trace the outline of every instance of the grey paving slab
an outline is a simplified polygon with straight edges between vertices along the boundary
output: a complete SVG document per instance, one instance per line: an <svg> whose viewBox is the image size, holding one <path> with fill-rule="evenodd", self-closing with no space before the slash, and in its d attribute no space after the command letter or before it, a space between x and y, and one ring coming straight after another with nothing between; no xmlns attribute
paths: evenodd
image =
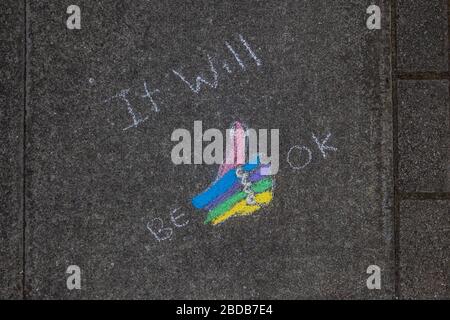
<svg viewBox="0 0 450 320"><path fill-rule="evenodd" d="M400 276L402 297L406 299L450 299L450 271L449 267L450 259L450 216L449 214L450 200L410 200L401 203L401 223L400 242L401 246L400 255L401 271Z"/></svg>
<svg viewBox="0 0 450 320"><path fill-rule="evenodd" d="M407 192L446 192L450 191L449 158L449 102L448 81L400 81L398 86L399 104L399 169L400 173L399 182L401 190Z"/></svg>
<svg viewBox="0 0 450 320"><path fill-rule="evenodd" d="M30 124L28 131L30 139L26 247L26 280L30 298L153 298L389 298L393 296L391 198L391 119L388 86L389 26L384 18L382 30L368 30L365 24L367 1L278 1L132 1L77 1L82 13L82 30L68 30L65 26L67 2L31 1ZM280 170L276 177L274 199L269 207L250 216L231 219L217 226L204 225L205 212L193 208L189 201L214 180L218 165L173 165L170 156L174 143L169 139L176 128L193 129L194 120L203 120L203 128L227 129L237 119L254 128L280 128ZM81 290L67 290L65 269L70 265L79 265L82 274ZM373 263L382 268L382 290L368 290L366 268ZM173 70L192 81L200 73L210 82L195 93ZM323 139L330 133L329 143L338 150L324 149L322 154L312 134ZM165 228L158 236L171 239L158 241L148 228ZM144 82L153 94L153 100L145 97ZM123 130L133 124L131 108L139 125ZM173 223L170 216L185 214ZM385 1L381 1L383 12L389 12ZM239 55L240 64L227 44ZM295 171L290 165L304 168Z"/></svg>
<svg viewBox="0 0 450 320"><path fill-rule="evenodd" d="M0 52L2 59L0 71L0 183L0 299L16 299L22 297L22 236L23 232L22 225L22 179L23 119L23 63L24 23L22 2L8 0L0 2L0 38L2 42Z"/></svg>
<svg viewBox="0 0 450 320"><path fill-rule="evenodd" d="M400 71L413 72L430 72L428 71L442 72L448 70L448 32L447 11L448 1L444 0L397 0L397 28L398 68Z"/></svg>

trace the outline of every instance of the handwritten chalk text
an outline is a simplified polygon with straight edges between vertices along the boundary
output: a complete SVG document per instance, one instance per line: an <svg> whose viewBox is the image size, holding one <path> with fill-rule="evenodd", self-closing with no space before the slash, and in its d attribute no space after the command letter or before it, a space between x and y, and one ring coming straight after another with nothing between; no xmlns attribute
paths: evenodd
<svg viewBox="0 0 450 320"><path fill-rule="evenodd" d="M171 240L175 229L170 226L164 226L164 220L158 217L153 219L147 223L147 228L153 236L155 240L159 242L167 240ZM189 220L185 216L185 214L181 213L176 213L182 208L177 208L173 210L169 213L170 220L174 227L179 228L184 228L189 224Z"/></svg>
<svg viewBox="0 0 450 320"><path fill-rule="evenodd" d="M313 151L309 147L302 145L293 145L288 152L287 157L287 161L291 168L295 170L300 170L306 168L311 162L313 158ZM328 133L325 138L319 139L313 132L312 139L318 150L323 158L326 159L328 154L327 152L335 152L338 150L335 146L328 145L328 141L331 137L331 133Z"/></svg>
<svg viewBox="0 0 450 320"><path fill-rule="evenodd" d="M115 95L103 101L103 103L111 103L114 101L118 102L127 113L132 123L122 129L125 131L132 128L136 128L144 122L149 119L149 114L153 112L157 113L161 111L160 105L164 103L164 92L169 91L173 91L173 89L168 87L160 88L153 87L147 80L142 83L142 93L138 98L146 100L146 105L136 104L135 100L135 95L131 92L131 88L122 89ZM194 76L185 73L182 66L175 67L170 72L174 76L176 81L180 81L185 85L188 90L197 95L207 88L212 89L218 88L220 82L221 76L235 72L232 64L225 59L215 58L207 53L207 63L208 73L198 73ZM240 42L236 41L240 46L233 46L227 41L224 43L230 55L231 61L234 61L238 70L246 71L248 67L244 61L253 61L256 67L260 67L262 63L261 59L257 56L251 46L243 36L239 33L238 38ZM243 53L245 53L247 59L243 60Z"/></svg>

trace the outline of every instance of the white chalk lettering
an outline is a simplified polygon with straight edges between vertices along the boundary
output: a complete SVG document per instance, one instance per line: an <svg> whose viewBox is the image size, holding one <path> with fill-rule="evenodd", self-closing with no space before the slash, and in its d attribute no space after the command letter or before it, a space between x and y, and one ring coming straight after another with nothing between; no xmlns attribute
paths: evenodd
<svg viewBox="0 0 450 320"><path fill-rule="evenodd" d="M326 138L322 140L322 142L321 143L313 133L312 136L312 137L314 141L317 145L324 159L327 155L325 151L328 150L333 151L337 151L337 148L336 148L332 146L327 146L326 144L331 135L331 133L329 133L326 137Z"/></svg>
<svg viewBox="0 0 450 320"><path fill-rule="evenodd" d="M257 66L261 66L262 62L261 61L256 55L247 42L240 33L239 35L240 41L241 41L246 49L249 53L251 57L255 60Z"/></svg>
<svg viewBox="0 0 450 320"><path fill-rule="evenodd" d="M147 228L151 233L154 237L156 241L161 242L167 240L171 240L174 235L174 228L169 226L165 227L163 219L158 217L153 219L147 223ZM177 213L182 208L180 207L172 210L169 214L170 221L173 226L178 229L186 227L190 221L186 217L186 213Z"/></svg>
<svg viewBox="0 0 450 320"><path fill-rule="evenodd" d="M228 42L225 42L225 44L234 57L237 62L241 68L241 69L245 71L246 69L245 65L244 64L237 53L233 48Z"/></svg>
<svg viewBox="0 0 450 320"><path fill-rule="evenodd" d="M289 150L287 157L287 161L291 167L292 168L295 170L299 170L304 168L307 166L308 166L312 159L312 153L310 149L304 146L300 146L296 145ZM299 150L299 154L301 154L304 149L307 152L308 156L306 162L301 165L294 165L290 158L291 158L291 153L295 150Z"/></svg>
<svg viewBox="0 0 450 320"><path fill-rule="evenodd" d="M159 112L159 108L153 98L153 94L160 92L158 91L160 90L156 89L152 91L148 89L147 83L145 80L144 85L145 94L141 96L144 98L148 98L149 99L152 106L152 110L156 112Z"/></svg>
<svg viewBox="0 0 450 320"><path fill-rule="evenodd" d="M171 238L173 233L173 229L169 227L164 228L164 224L162 219L160 218L153 218L152 223L148 222L147 224L147 228L153 235L158 242L170 239ZM154 227L154 222L158 222L159 226L158 227Z"/></svg>
<svg viewBox="0 0 450 320"><path fill-rule="evenodd" d="M182 208L177 208L173 210L172 211L170 215L171 220L174 225L178 228L180 228L186 226L189 222L189 220L185 220L183 223L179 223L178 220L186 215L183 213L179 214L176 216L173 215Z"/></svg>
<svg viewBox="0 0 450 320"><path fill-rule="evenodd" d="M187 84L190 89L195 93L198 94L202 86L202 83L212 88L217 88L218 84L218 74L214 66L212 59L210 55L208 55L208 60L211 73L212 73L213 79L214 80L210 81L205 80L203 75L201 75L197 76L195 82L195 86L188 81L186 79L181 73L175 70L171 71L180 78L183 82Z"/></svg>
<svg viewBox="0 0 450 320"><path fill-rule="evenodd" d="M133 121L133 124L125 128L122 129L124 130L128 130L129 128L136 127L141 123L148 119L148 117L142 118L141 114L139 112L135 112L128 98L128 96L130 89L123 89L118 94L104 101L107 102L111 100L116 98L121 100L125 103L127 110Z"/></svg>
<svg viewBox="0 0 450 320"><path fill-rule="evenodd" d="M209 68L208 73L200 73L195 76L194 80L190 80L189 77L178 69L170 69L173 74L185 84L187 85L188 89L195 94L200 94L203 88L208 88L214 89L218 88L220 79L227 74L232 74L236 69L229 59L221 59L221 57L214 57L207 53L208 65ZM249 57L254 60L257 66L262 66L261 60L241 34L238 34L240 40L238 50L231 46L229 42L225 41L225 45L231 53L239 68L245 71L247 68L244 63L245 53L248 53ZM122 90L116 95L104 101L105 102L114 99L119 99L124 102L129 114L132 119L132 124L124 128L124 131L129 129L138 127L142 123L150 117L146 116L145 119L136 109L132 104L128 96L130 88ZM143 84L144 88L144 94L140 96L148 101L151 107L151 111L156 112L160 112L160 106L164 101L164 93L172 90L164 86L160 86L161 90L157 89L151 89L146 80ZM159 92L158 99L159 103L156 102L155 95ZM95 82L90 80L91 85ZM138 110L144 110L142 107ZM172 80L169 84L173 84ZM242 53L239 56L238 52Z"/></svg>

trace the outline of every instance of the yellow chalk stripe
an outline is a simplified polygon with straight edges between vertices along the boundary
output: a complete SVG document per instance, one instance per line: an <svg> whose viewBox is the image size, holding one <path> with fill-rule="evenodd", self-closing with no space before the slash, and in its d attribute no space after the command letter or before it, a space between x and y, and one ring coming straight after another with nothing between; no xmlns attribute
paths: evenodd
<svg viewBox="0 0 450 320"><path fill-rule="evenodd" d="M266 192L260 193L255 195L255 199L258 204L256 205L248 205L245 199L241 201L236 204L229 210L225 212L214 220L212 222L213 226L224 221L230 217L234 215L248 215L260 209L262 204L268 204L272 199L272 194L271 190Z"/></svg>

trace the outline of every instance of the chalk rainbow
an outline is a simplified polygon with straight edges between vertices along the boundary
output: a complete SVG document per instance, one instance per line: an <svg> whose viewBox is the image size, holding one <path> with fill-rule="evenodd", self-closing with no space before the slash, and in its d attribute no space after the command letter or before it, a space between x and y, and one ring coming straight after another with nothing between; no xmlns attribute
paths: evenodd
<svg viewBox="0 0 450 320"><path fill-rule="evenodd" d="M238 155L244 154L243 149L246 145L245 131L241 123L235 122L232 127L232 131L234 141L232 155L227 154L227 163L221 165L216 179L207 189L196 196L192 199L192 203L195 208L207 210L208 214L205 220L205 224L217 225L232 217L252 214L269 204L273 200L274 181L274 177L270 175L265 175L261 172L269 172L270 166L261 164L259 157L253 158L256 159L245 164L239 164ZM233 158L231 164L229 160L231 156Z"/></svg>

